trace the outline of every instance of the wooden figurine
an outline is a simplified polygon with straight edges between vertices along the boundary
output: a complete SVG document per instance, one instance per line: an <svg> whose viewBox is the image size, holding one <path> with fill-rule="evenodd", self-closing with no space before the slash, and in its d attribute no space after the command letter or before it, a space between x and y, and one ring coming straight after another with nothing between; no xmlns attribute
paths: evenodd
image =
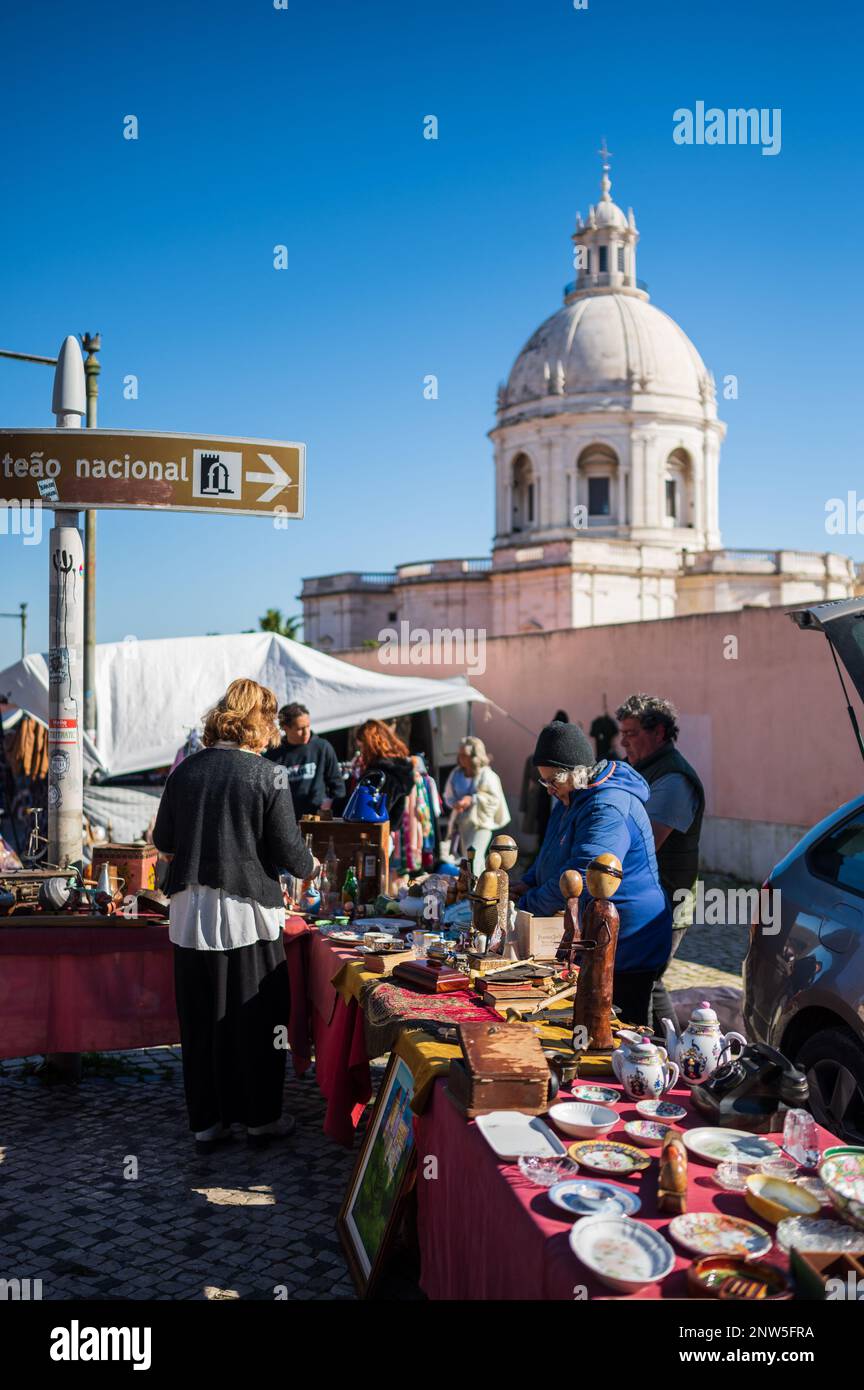
<svg viewBox="0 0 864 1390"><path fill-rule="evenodd" d="M583 878L577 869L564 871L559 881L559 888L565 899L564 932L559 945L556 958L560 961L568 961L572 973L575 952L574 947L582 939L579 924L579 902L583 889Z"/></svg>
<svg viewBox="0 0 864 1390"><path fill-rule="evenodd" d="M494 931L498 922L498 902L499 884L496 872L487 868L479 877L470 897L472 903L471 950L481 955L486 954Z"/></svg>
<svg viewBox="0 0 864 1390"><path fill-rule="evenodd" d="M459 873L457 879L456 900L461 901L472 896L475 886L475 877L473 871L474 850L472 846L468 851L467 856L461 859Z"/></svg>
<svg viewBox="0 0 864 1390"><path fill-rule="evenodd" d="M670 1129L665 1137L661 1151L657 1192L657 1203L659 1210L676 1214L685 1213L687 1208L687 1153L680 1133Z"/></svg>
<svg viewBox="0 0 864 1390"><path fill-rule="evenodd" d="M490 850L486 857L487 872L494 873L497 885L496 894L496 920L489 942L488 949L490 954L503 954L505 943L509 937L509 877L502 865L501 855L496 851Z"/></svg>
<svg viewBox="0 0 864 1390"><path fill-rule="evenodd" d="M580 971L573 1016L574 1048L581 1042L581 1049L596 1052L609 1052L613 1044L611 1027L614 962L619 928L619 914L610 899L618 889L623 875L620 861L612 854L604 853L596 857L588 867L585 877L586 885L592 900L581 914L581 940L573 945L580 958Z"/></svg>

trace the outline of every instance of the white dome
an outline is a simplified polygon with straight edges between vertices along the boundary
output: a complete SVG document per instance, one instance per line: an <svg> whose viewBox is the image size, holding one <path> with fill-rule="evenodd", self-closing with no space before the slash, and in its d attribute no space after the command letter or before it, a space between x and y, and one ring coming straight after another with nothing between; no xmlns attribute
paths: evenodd
<svg viewBox="0 0 864 1390"><path fill-rule="evenodd" d="M579 297L563 307L541 325L518 355L501 398L500 415L509 416L524 402L544 400L559 410L598 409L597 396L618 398L613 403L618 410L626 403L638 409L640 394L674 398L683 406L690 403L703 418L705 403L713 400L713 383L697 350L676 322L641 296L624 293L599 293Z"/></svg>

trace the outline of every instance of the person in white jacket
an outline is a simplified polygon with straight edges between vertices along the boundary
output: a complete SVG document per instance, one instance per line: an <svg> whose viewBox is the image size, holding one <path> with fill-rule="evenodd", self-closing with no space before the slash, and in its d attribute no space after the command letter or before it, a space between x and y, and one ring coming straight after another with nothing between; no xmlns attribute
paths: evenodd
<svg viewBox="0 0 864 1390"><path fill-rule="evenodd" d="M485 856L492 838L510 819L510 814L500 779L490 766L491 760L481 739L473 736L463 739L459 748L457 765L447 780L443 797L445 805L450 809L451 847L454 830L458 831L461 856L467 856L469 849L474 849L474 873L481 872L485 864Z"/></svg>

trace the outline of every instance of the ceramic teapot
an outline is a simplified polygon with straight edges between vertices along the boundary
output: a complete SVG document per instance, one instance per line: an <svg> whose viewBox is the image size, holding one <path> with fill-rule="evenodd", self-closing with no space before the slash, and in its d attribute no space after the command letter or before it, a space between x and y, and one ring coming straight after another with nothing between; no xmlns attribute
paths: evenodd
<svg viewBox="0 0 864 1390"><path fill-rule="evenodd" d="M722 1034L716 1013L707 1001L703 1001L694 1011L684 1032L679 1037L671 1020L663 1019L663 1026L668 1053L679 1065L682 1082L692 1086L703 1083L720 1065L721 1058L735 1040L746 1047L746 1039L736 1031Z"/></svg>
<svg viewBox="0 0 864 1390"><path fill-rule="evenodd" d="M635 1100L656 1099L678 1082L679 1068L675 1062L670 1062L664 1049L656 1046L648 1038L641 1038L636 1042L626 1039L612 1053L611 1058L613 1070L628 1097Z"/></svg>

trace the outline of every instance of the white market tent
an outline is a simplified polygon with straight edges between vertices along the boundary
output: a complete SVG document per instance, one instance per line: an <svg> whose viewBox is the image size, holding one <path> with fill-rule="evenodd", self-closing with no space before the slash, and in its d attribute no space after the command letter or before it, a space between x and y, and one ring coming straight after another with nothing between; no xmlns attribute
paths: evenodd
<svg viewBox="0 0 864 1390"><path fill-rule="evenodd" d="M97 747L85 740L85 764L113 777L170 764L192 728L199 728L204 715L236 677L250 677L274 690L279 704L297 700L311 710L314 730L321 733L357 724L368 718L385 718L486 699L464 680L393 676L360 668L276 634L262 632L236 635L124 641L96 646ZM48 670L45 656L32 654L0 673L0 691L13 703L46 725L48 720Z"/></svg>

